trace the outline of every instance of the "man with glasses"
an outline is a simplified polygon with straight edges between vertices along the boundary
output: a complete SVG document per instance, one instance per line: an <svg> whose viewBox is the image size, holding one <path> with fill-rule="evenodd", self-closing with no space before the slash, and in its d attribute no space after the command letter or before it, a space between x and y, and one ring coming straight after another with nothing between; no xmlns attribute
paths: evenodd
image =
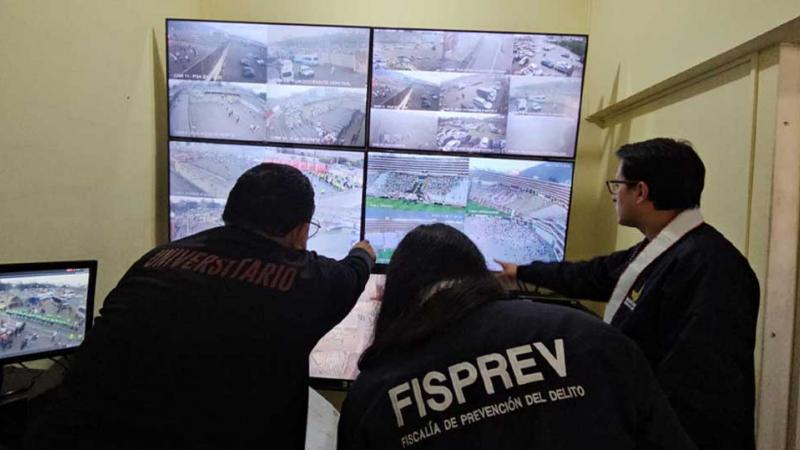
<svg viewBox="0 0 800 450"><path fill-rule="evenodd" d="M754 367L753 354L760 292L757 279L744 256L718 231L704 222L699 210L705 172L704 164L689 144L664 137L622 146L616 153L620 161L615 177L606 183L616 210L619 224L640 229L645 239L631 248L586 261L556 263L534 262L522 266L501 262L504 278L532 283L574 298L608 301L603 319L635 341L643 351L686 430L701 449L754 449Z"/></svg>
<svg viewBox="0 0 800 450"><path fill-rule="evenodd" d="M304 449L308 398L309 354L316 342L346 316L363 290L376 257L368 241L358 242L344 259L336 261L306 250L307 241L320 227L313 219L315 195L310 181L294 167L262 163L243 174L230 192L223 215L224 225L151 250L132 266L105 300L101 314L81 349L56 402L29 433L29 448L262 448Z"/></svg>

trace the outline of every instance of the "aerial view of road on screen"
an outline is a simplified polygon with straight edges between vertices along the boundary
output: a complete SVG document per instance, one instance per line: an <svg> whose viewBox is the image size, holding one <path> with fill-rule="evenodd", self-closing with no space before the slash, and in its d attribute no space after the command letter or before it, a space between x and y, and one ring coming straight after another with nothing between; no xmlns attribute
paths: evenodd
<svg viewBox="0 0 800 450"><path fill-rule="evenodd" d="M77 270L69 273L62 270L58 273L16 274L3 273L0 277L0 359L21 355L56 350L78 346L83 341L86 325L89 276L88 270Z"/></svg>

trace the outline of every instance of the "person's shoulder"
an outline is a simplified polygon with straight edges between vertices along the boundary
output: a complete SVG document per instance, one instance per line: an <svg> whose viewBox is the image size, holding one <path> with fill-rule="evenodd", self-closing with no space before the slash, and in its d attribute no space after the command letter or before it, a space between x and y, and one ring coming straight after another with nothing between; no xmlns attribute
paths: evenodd
<svg viewBox="0 0 800 450"><path fill-rule="evenodd" d="M548 346L553 342L561 341L570 358L593 361L598 367L617 368L632 364L640 356L640 350L636 343L617 329L591 314L567 306L539 303L522 299L495 302L482 313L486 315L492 315L497 327L498 333L507 333L508 337L517 341L522 337L531 344L542 343Z"/></svg>
<svg viewBox="0 0 800 450"><path fill-rule="evenodd" d="M368 253L364 250L356 248L357 249L350 249L346 255L344 255L340 258L336 258L319 254L315 251L309 250L303 252L309 264L315 264L323 266L339 265L342 264L345 259L352 256L362 258L366 261L370 260Z"/></svg>
<svg viewBox="0 0 800 450"><path fill-rule="evenodd" d="M684 245L679 245L680 250L687 258L691 258L695 264L711 269L715 268L727 270L738 268L747 275L754 274L747 259L736 246L712 225L705 223L688 234Z"/></svg>
<svg viewBox="0 0 800 450"><path fill-rule="evenodd" d="M731 242L718 230L713 226L708 223L702 223L702 224L687 234L687 238L693 242L697 247L705 249L710 248L717 248L723 250L739 252Z"/></svg>
<svg viewBox="0 0 800 450"><path fill-rule="evenodd" d="M141 261L147 260L149 256L153 256L166 251L192 250L199 251L213 251L214 249L228 247L233 245L225 245L225 243L232 243L241 240L242 236L236 229L226 226L222 226L209 229L162 244L153 248L142 256Z"/></svg>
<svg viewBox="0 0 800 450"><path fill-rule="evenodd" d="M597 317L590 314L571 307L552 303L537 302L537 301L522 297L511 297L487 303L482 307L489 313L503 315L509 315L521 317L527 317L531 319L551 321L551 319L582 321L589 323L603 323Z"/></svg>
<svg viewBox="0 0 800 450"><path fill-rule="evenodd" d="M217 237L238 236L242 234L241 229L230 226L224 225L207 229L201 231L184 237L179 239L174 240L169 244L175 244L188 243L206 240L207 239Z"/></svg>
<svg viewBox="0 0 800 450"><path fill-rule="evenodd" d="M523 343L550 342L559 339L569 343L570 348L581 353L603 354L623 350L627 351L635 345L618 330L605 323L594 315L571 307L537 302L526 299L511 298L488 303L477 309L467 317L460 329L463 334L466 329L473 336L499 348L508 345Z"/></svg>
<svg viewBox="0 0 800 450"><path fill-rule="evenodd" d="M335 269L335 267L340 266L342 262L331 257L319 254L316 251L310 250L300 252L298 251L295 255L298 261L302 261L303 264L311 270L322 271L322 274Z"/></svg>
<svg viewBox="0 0 800 450"><path fill-rule="evenodd" d="M486 304L476 312L477 320L487 317L493 317L491 322L502 328L507 329L509 333L517 333L524 330L529 333L545 335L584 335L609 336L613 339L622 334L592 314L567 306L538 302L527 299L515 298L510 298Z"/></svg>
<svg viewBox="0 0 800 450"><path fill-rule="evenodd" d="M369 415L378 405L389 388L397 384L399 380L403 378L403 371L404 365L392 358L382 358L382 360L366 367L360 367L360 371L357 377L348 390L346 401L348 413L361 416Z"/></svg>

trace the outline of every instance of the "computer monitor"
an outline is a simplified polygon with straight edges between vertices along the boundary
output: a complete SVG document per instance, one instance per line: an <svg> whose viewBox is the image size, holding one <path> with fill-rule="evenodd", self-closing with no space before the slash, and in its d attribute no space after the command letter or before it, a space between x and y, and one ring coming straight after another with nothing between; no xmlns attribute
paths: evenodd
<svg viewBox="0 0 800 450"><path fill-rule="evenodd" d="M315 191L315 211L313 220L320 224L320 231L308 241L308 248L328 257L339 258L346 256L351 246L360 239L362 202L364 153L355 151L302 148L286 148L174 141L170 142L170 190L170 236L173 241L207 229L222 225L222 214L229 193L239 176L252 167L263 162L272 162L290 165L297 168L309 178Z"/></svg>
<svg viewBox="0 0 800 450"><path fill-rule="evenodd" d="M199 138L354 147L364 147L370 29L357 27L224 22L168 19L167 24L167 61L169 84L169 132L171 137Z"/></svg>
<svg viewBox="0 0 800 450"><path fill-rule="evenodd" d="M417 225L435 222L445 223L462 231L472 239L485 256L489 270L501 270L495 259L523 264L533 261L562 261L564 256L573 171L573 162L538 160L371 152L368 159L365 210L365 236L376 249L379 264L386 264L401 239Z"/></svg>
<svg viewBox="0 0 800 450"><path fill-rule="evenodd" d="M584 35L566 35L376 28L373 35L370 146L382 148L573 158L575 153L587 41Z"/></svg>
<svg viewBox="0 0 800 450"><path fill-rule="evenodd" d="M44 358L72 352L81 345L92 323L97 261L65 261L61 262L50 262L0 265L0 365Z"/></svg>

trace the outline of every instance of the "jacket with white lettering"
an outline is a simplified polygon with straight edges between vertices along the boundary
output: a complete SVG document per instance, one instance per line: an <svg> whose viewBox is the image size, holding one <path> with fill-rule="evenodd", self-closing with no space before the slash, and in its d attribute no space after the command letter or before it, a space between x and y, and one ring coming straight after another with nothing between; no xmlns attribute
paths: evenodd
<svg viewBox="0 0 800 450"><path fill-rule="evenodd" d="M340 262L309 252L290 249L257 234L228 225L200 233L150 251L133 265L106 299L100 315L79 352L56 403L29 434L30 448L251 448L256 444L266 448L303 449L307 409L309 354L319 339L347 315L364 289L373 263L365 250L355 249Z"/></svg>
<svg viewBox="0 0 800 450"><path fill-rule="evenodd" d="M758 280L746 260L734 246L709 224L703 224L688 233L651 263L640 275L612 320L612 324L637 343L643 351L683 426L701 449L754 449L754 350L759 298ZM608 301L619 278L629 263L648 241L643 241L632 248L582 262L546 263L536 262L518 268L518 278L572 297Z"/></svg>
<svg viewBox="0 0 800 450"><path fill-rule="evenodd" d="M588 449L693 449L693 445L678 423L643 356L634 343L612 328L590 315L561 306L539 304L521 300L498 300L483 305L421 344L412 351L375 356L363 369L345 400L339 426L339 449Z"/></svg>

